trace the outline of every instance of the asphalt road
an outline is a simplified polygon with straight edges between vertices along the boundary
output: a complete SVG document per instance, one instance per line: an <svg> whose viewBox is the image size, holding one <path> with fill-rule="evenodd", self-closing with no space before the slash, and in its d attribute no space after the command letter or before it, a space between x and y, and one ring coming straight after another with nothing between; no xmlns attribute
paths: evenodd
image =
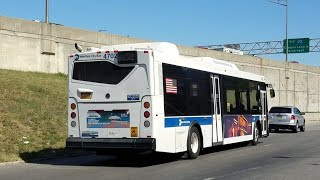
<svg viewBox="0 0 320 180"><path fill-rule="evenodd" d="M235 179L282 179L280 180L293 179L316 180L320 179L320 122L308 124L305 132L294 133L288 132L273 133L267 138L260 139L260 143L256 146L247 146L243 144L206 149L204 153L195 160L190 160L183 158L177 160L171 157L162 156L156 159L151 156L142 156L128 159L109 156L97 156L93 155L35 162L33 163L26 163L4 164L0 165L0 180L9 180L27 179L38 180L43 179L58 180L62 179L75 180L125 179L159 179L163 180L178 179L212 180L217 179L226 179L230 180Z"/></svg>

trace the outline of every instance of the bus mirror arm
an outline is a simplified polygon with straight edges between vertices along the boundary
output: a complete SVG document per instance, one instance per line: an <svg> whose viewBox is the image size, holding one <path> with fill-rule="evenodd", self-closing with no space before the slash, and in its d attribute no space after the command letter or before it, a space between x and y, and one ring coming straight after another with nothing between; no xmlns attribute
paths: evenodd
<svg viewBox="0 0 320 180"><path fill-rule="evenodd" d="M76 51L77 50L80 52L84 51L83 50L81 46L76 43L75 44Z"/></svg>

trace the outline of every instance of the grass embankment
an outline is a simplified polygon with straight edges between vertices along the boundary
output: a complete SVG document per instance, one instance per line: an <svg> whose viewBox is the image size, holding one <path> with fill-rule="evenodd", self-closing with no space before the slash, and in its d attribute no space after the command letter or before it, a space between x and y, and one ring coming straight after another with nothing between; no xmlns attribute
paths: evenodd
<svg viewBox="0 0 320 180"><path fill-rule="evenodd" d="M67 76L62 74L50 74L30 72L26 72L7 70L0 70L0 162L20 160L26 158L37 158L42 156L38 154L56 153L59 149L63 149L65 145L67 117Z"/></svg>

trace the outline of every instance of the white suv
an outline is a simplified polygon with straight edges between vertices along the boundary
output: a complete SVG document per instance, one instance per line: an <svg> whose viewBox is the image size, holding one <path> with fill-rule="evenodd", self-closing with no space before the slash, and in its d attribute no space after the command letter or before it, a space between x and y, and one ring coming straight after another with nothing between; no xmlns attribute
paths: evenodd
<svg viewBox="0 0 320 180"><path fill-rule="evenodd" d="M290 129L297 133L299 128L301 132L305 131L305 118L302 116L306 113L301 113L299 109L293 106L275 106L277 107L272 107L269 112L269 131L271 132L272 129L276 130L274 131L279 131L279 129Z"/></svg>

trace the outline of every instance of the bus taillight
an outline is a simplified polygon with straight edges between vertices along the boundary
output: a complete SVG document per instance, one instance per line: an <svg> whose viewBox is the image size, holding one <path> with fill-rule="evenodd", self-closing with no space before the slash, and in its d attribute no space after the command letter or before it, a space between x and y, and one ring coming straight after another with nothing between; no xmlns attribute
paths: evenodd
<svg viewBox="0 0 320 180"><path fill-rule="evenodd" d="M151 130L153 130L149 127L151 127L152 120L151 113L152 112L151 107L151 102L150 104L151 99L147 97L144 98L142 102L143 102L142 109L143 114L142 116L140 128L141 129L140 134L141 132L140 136L145 137L151 137L152 133ZM146 128L148 129L145 129Z"/></svg>
<svg viewBox="0 0 320 180"><path fill-rule="evenodd" d="M150 121L146 120L145 122L144 120L144 126L148 128L149 126L150 128Z"/></svg>
<svg viewBox="0 0 320 180"><path fill-rule="evenodd" d="M75 120L76 116L77 118L77 113L75 112L71 112L70 117L73 119L70 124L71 126L71 127L75 128L77 124ZM75 111L77 107L76 103L71 103L70 106L71 110L74 111Z"/></svg>
<svg viewBox="0 0 320 180"><path fill-rule="evenodd" d="M73 102L70 106L72 110L75 110L76 108L76 104L74 103Z"/></svg>
<svg viewBox="0 0 320 180"><path fill-rule="evenodd" d="M74 127L72 128L76 127L76 122L75 121L71 121L71 127Z"/></svg>
<svg viewBox="0 0 320 180"><path fill-rule="evenodd" d="M150 107L150 103L148 102L144 102L144 108L148 109Z"/></svg>
<svg viewBox="0 0 320 180"><path fill-rule="evenodd" d="M146 111L144 113L144 117L147 118L151 117L150 116L150 112Z"/></svg>
<svg viewBox="0 0 320 180"><path fill-rule="evenodd" d="M71 117L73 120L76 116L76 113L74 112L71 113Z"/></svg>

